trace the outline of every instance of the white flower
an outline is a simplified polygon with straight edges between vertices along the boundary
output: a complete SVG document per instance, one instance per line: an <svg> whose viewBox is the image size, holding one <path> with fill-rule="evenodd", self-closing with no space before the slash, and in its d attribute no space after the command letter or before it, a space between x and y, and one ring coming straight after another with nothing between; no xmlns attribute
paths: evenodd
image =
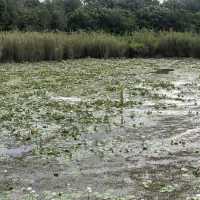
<svg viewBox="0 0 200 200"><path fill-rule="evenodd" d="M92 193L92 188L91 187L87 187L87 191L88 193Z"/></svg>
<svg viewBox="0 0 200 200"><path fill-rule="evenodd" d="M28 191L32 191L32 187L28 187L27 190Z"/></svg>
<svg viewBox="0 0 200 200"><path fill-rule="evenodd" d="M52 192L52 196L56 197L55 196L58 194L56 192Z"/></svg>

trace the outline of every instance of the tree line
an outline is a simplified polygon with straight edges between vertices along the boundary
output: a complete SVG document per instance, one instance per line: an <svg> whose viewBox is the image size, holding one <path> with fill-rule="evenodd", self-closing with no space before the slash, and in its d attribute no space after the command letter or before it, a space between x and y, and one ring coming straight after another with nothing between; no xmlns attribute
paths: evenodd
<svg viewBox="0 0 200 200"><path fill-rule="evenodd" d="M7 31L15 30L26 31L64 31L68 32L77 31L102 31L120 34L128 33L144 29L156 31L167 31L171 30L181 32L200 32L200 0L165 0L162 4L157 0L45 0L41 1L37 0L0 0L0 31Z"/></svg>

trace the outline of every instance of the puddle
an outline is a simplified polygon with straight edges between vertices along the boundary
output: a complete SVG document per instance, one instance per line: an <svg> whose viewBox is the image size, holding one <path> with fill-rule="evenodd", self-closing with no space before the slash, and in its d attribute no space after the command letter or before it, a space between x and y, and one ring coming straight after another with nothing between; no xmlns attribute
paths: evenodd
<svg viewBox="0 0 200 200"><path fill-rule="evenodd" d="M21 158L29 153L33 150L33 146L31 145L24 145L19 147L7 149L5 148L0 149L0 156L5 157L20 158Z"/></svg>
<svg viewBox="0 0 200 200"><path fill-rule="evenodd" d="M58 96L56 97L50 97L50 100L53 101L59 102L60 100L60 102L64 101L65 102L74 104L79 103L82 101L81 98L77 97L66 97Z"/></svg>
<svg viewBox="0 0 200 200"><path fill-rule="evenodd" d="M153 73L160 74L169 74L169 73L174 71L174 69L170 69L164 68L166 69L159 69Z"/></svg>

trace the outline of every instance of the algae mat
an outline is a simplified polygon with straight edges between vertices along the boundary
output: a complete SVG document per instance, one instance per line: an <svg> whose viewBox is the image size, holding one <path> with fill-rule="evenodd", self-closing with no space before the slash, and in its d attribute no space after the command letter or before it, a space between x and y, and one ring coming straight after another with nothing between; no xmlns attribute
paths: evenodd
<svg viewBox="0 0 200 200"><path fill-rule="evenodd" d="M200 61L193 59L138 59L106 60L85 59L59 62L50 62L14 64L0 64L0 71L0 200L59 200L83 199L138 200L195 199L200 199L200 122L199 118L200 104Z"/></svg>

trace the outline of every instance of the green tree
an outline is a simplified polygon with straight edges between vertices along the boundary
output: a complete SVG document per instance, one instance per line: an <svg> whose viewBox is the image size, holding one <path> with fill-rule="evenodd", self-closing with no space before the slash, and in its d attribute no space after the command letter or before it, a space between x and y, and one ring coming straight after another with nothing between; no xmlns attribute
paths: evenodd
<svg viewBox="0 0 200 200"><path fill-rule="evenodd" d="M136 28L135 17L133 14L126 10L120 9L102 9L100 12L98 20L99 22L99 28L103 30L105 30L109 32L120 33L131 32L135 30Z"/></svg>

